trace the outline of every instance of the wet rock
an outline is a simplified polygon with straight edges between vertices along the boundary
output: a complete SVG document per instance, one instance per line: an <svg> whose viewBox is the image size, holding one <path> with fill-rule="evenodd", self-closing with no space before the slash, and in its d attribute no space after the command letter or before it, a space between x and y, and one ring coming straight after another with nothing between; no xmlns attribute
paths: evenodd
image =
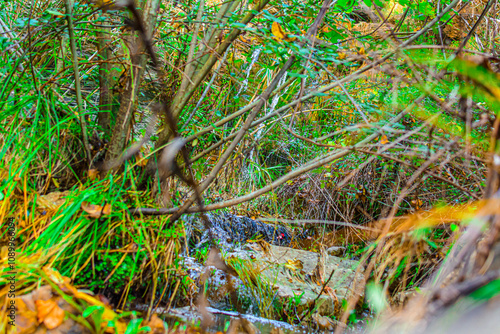
<svg viewBox="0 0 500 334"><path fill-rule="evenodd" d="M320 315L316 313L312 316L316 328L321 331L332 331L334 330L336 325L334 321L331 319L325 316Z"/></svg>
<svg viewBox="0 0 500 334"><path fill-rule="evenodd" d="M252 251L241 251L227 254L226 258L232 256L249 261L255 266L262 269L261 278L274 288L275 298L279 299L284 306L294 302L298 315L304 312L315 303L317 307L317 313L322 316L339 316L342 300L347 300L354 296L358 296L360 305L364 297L364 278L361 272L356 274L359 262L332 256L325 252L321 254L291 248L272 245L260 246L255 244Z"/></svg>
<svg viewBox="0 0 500 334"><path fill-rule="evenodd" d="M307 333L299 328L283 322L267 319L246 314L239 314L235 312L219 310L208 306L204 311L209 313L213 318L213 324L208 331L223 331L228 321L234 330L232 333L239 333L242 329L251 327L252 333L278 333L282 334L295 333ZM183 324L195 324L200 323L202 316L202 312L195 307L184 307L167 311L160 308L154 310L163 315L168 323L173 324L176 322ZM231 333L228 328L227 333Z"/></svg>
<svg viewBox="0 0 500 334"><path fill-rule="evenodd" d="M292 239L290 232L284 226L273 224L269 224L243 216L238 216L227 213L219 214L207 213L206 215L209 220L212 227L212 232L216 242L222 249L233 250L239 245L253 239L263 240L269 243L277 245L289 245ZM196 216L184 216L185 225L187 238L198 248L208 243L209 235L200 218Z"/></svg>
<svg viewBox="0 0 500 334"><path fill-rule="evenodd" d="M256 326L252 324L249 320L242 318L232 318L230 322L230 324L226 333L229 334L244 334L242 333L249 334L255 334L260 333Z"/></svg>
<svg viewBox="0 0 500 334"><path fill-rule="evenodd" d="M345 247L341 247L333 246L329 248L326 251L329 255L334 256L343 256L345 253L346 249Z"/></svg>
<svg viewBox="0 0 500 334"><path fill-rule="evenodd" d="M203 265L199 263L192 257L184 257L183 262L183 267L186 273L192 281L194 289L193 295L198 295L201 291L205 291L206 297L211 307L223 310L234 309L231 298L231 293L234 291L245 311L252 311L254 301L248 290L237 276L233 275L212 265ZM203 280L205 280L205 287L201 285Z"/></svg>
<svg viewBox="0 0 500 334"><path fill-rule="evenodd" d="M231 294L235 291L238 298L240 299L250 298L246 288L238 277L233 276L219 269L212 267L206 268L211 271L207 283L206 295L210 305L215 308L224 309L232 308Z"/></svg>
<svg viewBox="0 0 500 334"><path fill-rule="evenodd" d="M412 289L410 289L412 290L402 291L398 293L393 297L392 302L396 305L402 306L403 305L410 299L414 297L417 293L416 290Z"/></svg>

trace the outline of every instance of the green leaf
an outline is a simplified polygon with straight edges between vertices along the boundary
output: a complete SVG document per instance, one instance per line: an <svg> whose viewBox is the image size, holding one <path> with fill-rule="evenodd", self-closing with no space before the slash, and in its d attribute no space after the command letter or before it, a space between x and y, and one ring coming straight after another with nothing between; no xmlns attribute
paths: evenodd
<svg viewBox="0 0 500 334"><path fill-rule="evenodd" d="M89 307L81 314L85 317L85 318L89 316L95 311L99 312L103 312L104 311L104 307L100 305L94 305Z"/></svg>
<svg viewBox="0 0 500 334"><path fill-rule="evenodd" d="M292 72L291 72L287 74L291 77L307 78L307 75L303 74L296 73Z"/></svg>
<svg viewBox="0 0 500 334"><path fill-rule="evenodd" d="M47 10L46 11L46 12L52 15L57 16L64 16L66 15L58 11L49 9Z"/></svg>
<svg viewBox="0 0 500 334"><path fill-rule="evenodd" d="M138 318L136 319L132 319L128 325L126 330L124 334L138 334L139 332L140 325L142 321L142 318Z"/></svg>
<svg viewBox="0 0 500 334"><path fill-rule="evenodd" d="M233 27L242 28L246 28L246 25L242 23L238 22L236 22L232 24Z"/></svg>
<svg viewBox="0 0 500 334"><path fill-rule="evenodd" d="M489 283L475 291L471 294L471 297L476 300L483 300L490 299L499 294L500 290L500 280L497 279Z"/></svg>
<svg viewBox="0 0 500 334"><path fill-rule="evenodd" d="M324 37L330 41L331 43L335 43L340 40L344 38L344 36L337 31L335 29L324 34Z"/></svg>
<svg viewBox="0 0 500 334"><path fill-rule="evenodd" d="M336 7L347 13L350 13L354 7L357 1L355 0L338 0L335 6Z"/></svg>
<svg viewBox="0 0 500 334"><path fill-rule="evenodd" d="M426 2L422 2L418 4L418 9L421 13L425 15L430 16L433 14L433 7L430 3Z"/></svg>

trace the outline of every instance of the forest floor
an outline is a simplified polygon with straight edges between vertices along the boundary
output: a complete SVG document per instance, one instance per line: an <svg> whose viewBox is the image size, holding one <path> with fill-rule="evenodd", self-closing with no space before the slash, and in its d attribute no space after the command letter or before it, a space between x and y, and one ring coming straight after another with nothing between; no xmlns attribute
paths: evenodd
<svg viewBox="0 0 500 334"><path fill-rule="evenodd" d="M109 1L14 1L0 2L0 334L276 333L469 333L474 330L500 333L500 116L500 4L495 0L388 1L216 0L184 1L137 0Z"/></svg>

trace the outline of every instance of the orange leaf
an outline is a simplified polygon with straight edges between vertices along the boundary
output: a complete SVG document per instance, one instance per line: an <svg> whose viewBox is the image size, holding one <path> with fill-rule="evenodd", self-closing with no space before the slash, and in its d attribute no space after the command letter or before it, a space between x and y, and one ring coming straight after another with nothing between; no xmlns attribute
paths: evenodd
<svg viewBox="0 0 500 334"><path fill-rule="evenodd" d="M144 158L139 158L141 159L137 159L137 165L141 167L146 167L148 163L148 159Z"/></svg>
<svg viewBox="0 0 500 334"><path fill-rule="evenodd" d="M272 25L272 34L280 41L286 38L286 34L285 33L278 22L273 22Z"/></svg>
<svg viewBox="0 0 500 334"><path fill-rule="evenodd" d="M88 170L88 178L91 180L96 180L99 175L99 171L96 169L92 169Z"/></svg>
<svg viewBox="0 0 500 334"><path fill-rule="evenodd" d="M82 210L89 214L90 217L95 218L100 218L103 214L108 216L111 212L111 208L110 204L106 204L104 207L97 205L91 204L87 202L82 202L81 206Z"/></svg>
<svg viewBox="0 0 500 334"><path fill-rule="evenodd" d="M43 323L48 329L52 329L56 328L62 324L65 314L63 310L59 306L54 299L51 299L46 301L40 300L36 300L35 303L37 309L37 313L38 321Z"/></svg>
<svg viewBox="0 0 500 334"><path fill-rule="evenodd" d="M62 283L58 283L59 288L64 292L66 293L70 293L73 295L75 295L77 293L77 289L73 286L71 284L71 279L67 277L64 276L62 277L63 281Z"/></svg>
<svg viewBox="0 0 500 334"><path fill-rule="evenodd" d="M382 135L380 139L380 143L383 144L383 145L388 143L389 141L386 135Z"/></svg>
<svg viewBox="0 0 500 334"><path fill-rule="evenodd" d="M155 313L151 318L151 320L146 324L151 328L151 332L149 333L158 334L162 334L166 333L166 331L164 323Z"/></svg>
<svg viewBox="0 0 500 334"><path fill-rule="evenodd" d="M293 37L288 37L288 35L283 29L280 25L279 23L275 22L272 23L272 28L271 30L273 35L280 41L284 40L288 42L294 41L297 38Z"/></svg>

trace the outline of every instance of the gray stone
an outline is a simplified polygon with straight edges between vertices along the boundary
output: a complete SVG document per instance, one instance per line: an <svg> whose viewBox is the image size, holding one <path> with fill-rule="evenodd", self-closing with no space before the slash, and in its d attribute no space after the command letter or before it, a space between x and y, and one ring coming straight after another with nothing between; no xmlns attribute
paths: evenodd
<svg viewBox="0 0 500 334"><path fill-rule="evenodd" d="M333 246L329 248L326 251L329 255L334 256L342 256L345 254L346 248L344 247Z"/></svg>
<svg viewBox="0 0 500 334"><path fill-rule="evenodd" d="M347 300L356 295L359 299L359 303L362 303L364 296L364 279L362 271L356 274L359 262L332 256L325 252L321 254L307 251L266 244L252 244L252 250L229 253L225 256L233 256L250 261L261 270L261 277L274 289L276 297L284 304L294 303L299 313L304 311L310 307L316 299L317 314L324 316L340 316L342 300ZM322 292L323 284L328 281L328 283Z"/></svg>

